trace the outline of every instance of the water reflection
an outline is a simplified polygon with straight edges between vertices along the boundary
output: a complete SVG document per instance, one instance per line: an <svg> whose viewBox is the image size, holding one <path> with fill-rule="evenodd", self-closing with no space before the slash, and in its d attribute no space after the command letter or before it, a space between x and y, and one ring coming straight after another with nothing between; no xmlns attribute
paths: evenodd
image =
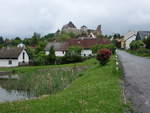
<svg viewBox="0 0 150 113"><path fill-rule="evenodd" d="M0 79L0 103L3 102L9 102L14 101L27 99L35 97L33 96L34 95L29 92L21 91L13 90L9 90L3 87L8 84L6 84L7 82L5 81L8 81L4 79Z"/></svg>

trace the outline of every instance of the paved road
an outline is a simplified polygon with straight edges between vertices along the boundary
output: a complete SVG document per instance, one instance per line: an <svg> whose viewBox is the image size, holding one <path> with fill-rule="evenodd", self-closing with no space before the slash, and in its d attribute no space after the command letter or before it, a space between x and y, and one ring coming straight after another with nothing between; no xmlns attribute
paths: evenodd
<svg viewBox="0 0 150 113"><path fill-rule="evenodd" d="M150 59L140 57L132 55L126 52L122 51L119 50L117 53L119 57L119 58L122 63L124 69L125 77L125 91L127 99L132 101L135 109L136 111L136 113L150 113Z"/></svg>

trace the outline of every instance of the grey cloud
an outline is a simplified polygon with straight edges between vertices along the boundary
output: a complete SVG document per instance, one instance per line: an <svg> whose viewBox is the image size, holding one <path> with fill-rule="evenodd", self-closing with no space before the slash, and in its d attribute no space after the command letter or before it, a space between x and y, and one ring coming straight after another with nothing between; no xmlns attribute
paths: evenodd
<svg viewBox="0 0 150 113"><path fill-rule="evenodd" d="M128 31L129 30L150 30L150 6L150 1L148 0L0 0L0 35L8 36L12 37L17 36L23 37L27 37L31 36L33 32L38 32L42 34L43 35L51 32L55 32L59 27L59 29L65 24L69 21L73 21L78 27L82 26L83 24L86 25L91 28L95 28L98 24L102 24L103 30L105 34L110 34L114 32L124 33Z"/></svg>

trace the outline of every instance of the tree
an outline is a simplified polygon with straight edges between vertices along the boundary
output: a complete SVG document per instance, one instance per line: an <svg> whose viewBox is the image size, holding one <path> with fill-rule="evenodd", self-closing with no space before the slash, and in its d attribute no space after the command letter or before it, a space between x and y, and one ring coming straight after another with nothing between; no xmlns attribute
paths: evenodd
<svg viewBox="0 0 150 113"><path fill-rule="evenodd" d="M18 37L17 37L13 40L11 40L11 42L12 46L16 46L22 42L22 40Z"/></svg>
<svg viewBox="0 0 150 113"><path fill-rule="evenodd" d="M130 49L132 50L136 50L140 48L144 47L144 45L143 41L139 40L135 40L131 42L130 45Z"/></svg>
<svg viewBox="0 0 150 113"><path fill-rule="evenodd" d="M106 48L110 50L113 54L115 54L116 46L113 44L98 44L100 45L95 45L92 47L92 51L93 53L97 53L98 51L98 50Z"/></svg>
<svg viewBox="0 0 150 113"><path fill-rule="evenodd" d="M147 49L150 49L150 36L149 34L148 38L143 40L144 44L145 44Z"/></svg>
<svg viewBox="0 0 150 113"><path fill-rule="evenodd" d="M82 47L78 46L71 46L69 47L67 52L63 58L62 62L63 60L63 63L68 63L81 62L82 60L81 53Z"/></svg>
<svg viewBox="0 0 150 113"><path fill-rule="evenodd" d="M49 51L49 54L47 58L48 64L55 64L56 56L55 55L55 51L53 46L52 45Z"/></svg>
<svg viewBox="0 0 150 113"><path fill-rule="evenodd" d="M34 46L37 45L40 39L41 35L38 33L34 32L34 33L31 39L30 38L30 42L31 40L30 45Z"/></svg>
<svg viewBox="0 0 150 113"><path fill-rule="evenodd" d="M118 33L116 33L113 35L114 39L115 39L123 37Z"/></svg>
<svg viewBox="0 0 150 113"><path fill-rule="evenodd" d="M78 46L70 46L68 49L68 53L72 55L81 55L82 47Z"/></svg>
<svg viewBox="0 0 150 113"><path fill-rule="evenodd" d="M46 63L46 56L44 52L39 52L38 54L34 54L33 59L34 66L35 65L45 65Z"/></svg>
<svg viewBox="0 0 150 113"><path fill-rule="evenodd" d="M2 36L0 36L0 44L4 44L4 40Z"/></svg>

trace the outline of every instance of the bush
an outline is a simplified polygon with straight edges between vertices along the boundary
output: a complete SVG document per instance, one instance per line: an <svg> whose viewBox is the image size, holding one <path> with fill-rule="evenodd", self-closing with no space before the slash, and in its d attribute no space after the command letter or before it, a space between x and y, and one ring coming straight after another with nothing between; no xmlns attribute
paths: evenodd
<svg viewBox="0 0 150 113"><path fill-rule="evenodd" d="M150 49L142 48L140 48L134 51L130 50L127 51L129 52L136 55L145 57L149 57L150 55Z"/></svg>
<svg viewBox="0 0 150 113"><path fill-rule="evenodd" d="M101 65L106 65L108 62L111 56L112 52L108 49L102 49L98 51L97 54L97 61L98 59Z"/></svg>
<svg viewBox="0 0 150 113"><path fill-rule="evenodd" d="M95 45L92 47L92 51L93 53L97 53L98 51L98 50L106 48L110 50L113 54L115 54L116 48L114 44L103 44L99 45Z"/></svg>
<svg viewBox="0 0 150 113"><path fill-rule="evenodd" d="M33 64L36 65L45 65L46 63L46 55L42 52L39 53L33 57Z"/></svg>
<svg viewBox="0 0 150 113"><path fill-rule="evenodd" d="M55 64L55 61L56 59L54 47L52 46L49 51L49 55L47 57L47 63L51 65Z"/></svg>
<svg viewBox="0 0 150 113"><path fill-rule="evenodd" d="M150 49L150 34L147 39L144 39L144 44L145 44L147 49Z"/></svg>
<svg viewBox="0 0 150 113"><path fill-rule="evenodd" d="M136 41L132 41L130 44L130 49L132 50L136 50L140 48L144 47L144 45L143 41L139 40L134 40Z"/></svg>
<svg viewBox="0 0 150 113"><path fill-rule="evenodd" d="M83 61L82 57L80 55L76 55L66 54L62 59L62 63L65 64L72 63L79 62Z"/></svg>

